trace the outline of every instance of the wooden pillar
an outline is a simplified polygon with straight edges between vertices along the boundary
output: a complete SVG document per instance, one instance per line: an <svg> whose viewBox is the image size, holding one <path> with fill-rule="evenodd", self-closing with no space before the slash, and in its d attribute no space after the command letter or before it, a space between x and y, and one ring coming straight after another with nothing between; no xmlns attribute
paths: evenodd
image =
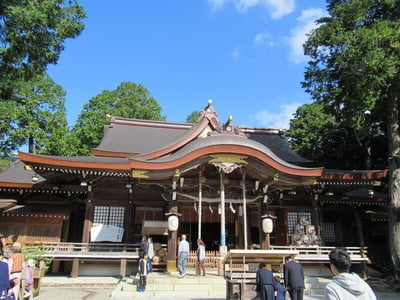
<svg viewBox="0 0 400 300"><path fill-rule="evenodd" d="M177 252L177 231L168 231L168 241L167 248L168 246L167 257L167 261L166 268L167 272L176 272L177 270L176 266ZM177 201L173 200L172 199L169 203L169 213L173 212L177 213L178 210Z"/></svg>
<svg viewBox="0 0 400 300"><path fill-rule="evenodd" d="M127 260L124 258L122 258L120 262L120 277L123 278L126 276L126 272Z"/></svg>
<svg viewBox="0 0 400 300"><path fill-rule="evenodd" d="M320 235L321 229L320 217L320 213L318 205L318 194L315 194L312 200L312 206L313 210L312 212L313 220L313 224L315 224L316 232L316 234Z"/></svg>
<svg viewBox="0 0 400 300"><path fill-rule="evenodd" d="M357 233L358 238L360 247L364 247L365 246L363 234L362 225L360 215L356 208L354 211L354 216Z"/></svg>
<svg viewBox="0 0 400 300"><path fill-rule="evenodd" d="M133 234L132 230L134 226L134 222L133 211L132 206L133 208L133 196L132 189L130 189L128 190L129 194L129 199L128 204L126 208L126 210L125 225L124 223L125 229L124 242L127 243L132 243L133 237L132 239Z"/></svg>
<svg viewBox="0 0 400 300"><path fill-rule="evenodd" d="M57 260L53 260L52 263L52 273L58 273L59 271L60 265L60 261Z"/></svg>
<svg viewBox="0 0 400 300"><path fill-rule="evenodd" d="M354 209L354 216L357 233L358 238L359 242L359 246L361 247L361 254L363 257L363 249L365 245L363 233L361 220L360 215L357 209ZM364 279L367 279L368 277L367 265L364 261L361 265L361 274Z"/></svg>
<svg viewBox="0 0 400 300"><path fill-rule="evenodd" d="M75 278L78 277L79 273L79 263L80 263L78 258L74 258L72 262L72 267L70 275L71 278Z"/></svg>
<svg viewBox="0 0 400 300"><path fill-rule="evenodd" d="M82 242L84 243L89 243L90 241L90 229L92 228L94 208L92 203L92 199L89 198L87 201L86 205L85 214L84 227L83 225Z"/></svg>

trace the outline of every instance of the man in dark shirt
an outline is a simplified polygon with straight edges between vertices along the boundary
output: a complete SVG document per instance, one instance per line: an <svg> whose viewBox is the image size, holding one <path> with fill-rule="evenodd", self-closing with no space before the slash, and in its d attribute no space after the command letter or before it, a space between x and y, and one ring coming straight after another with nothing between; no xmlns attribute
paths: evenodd
<svg viewBox="0 0 400 300"><path fill-rule="evenodd" d="M284 281L292 300L303 300L303 294L305 286L304 283L304 274L302 266L298 263L294 261L291 257L286 257L286 263L284 267Z"/></svg>
<svg viewBox="0 0 400 300"><path fill-rule="evenodd" d="M148 248L149 246L148 241L146 236L143 236L141 244L140 243L139 254L140 258L143 258L145 254L148 254Z"/></svg>

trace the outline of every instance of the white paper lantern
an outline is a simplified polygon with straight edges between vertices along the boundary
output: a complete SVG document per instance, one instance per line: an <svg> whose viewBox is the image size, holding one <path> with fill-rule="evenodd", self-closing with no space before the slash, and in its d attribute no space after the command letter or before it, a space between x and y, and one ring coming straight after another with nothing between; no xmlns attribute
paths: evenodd
<svg viewBox="0 0 400 300"><path fill-rule="evenodd" d="M177 231L177 230L179 226L179 220L177 216L175 215L170 215L168 218L168 230L171 231Z"/></svg>
<svg viewBox="0 0 400 300"><path fill-rule="evenodd" d="M262 228L264 233L272 233L273 229L273 222L271 218L264 218L262 221Z"/></svg>

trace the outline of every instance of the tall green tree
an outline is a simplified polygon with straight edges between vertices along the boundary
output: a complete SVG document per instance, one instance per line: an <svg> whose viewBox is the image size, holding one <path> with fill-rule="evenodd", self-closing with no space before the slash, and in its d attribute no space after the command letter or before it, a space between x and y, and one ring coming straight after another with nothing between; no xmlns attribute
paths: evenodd
<svg viewBox="0 0 400 300"><path fill-rule="evenodd" d="M397 272L400 273L400 136L399 132L400 78L400 6L398 0L329 0L327 7L330 17L322 18L318 22L320 26L311 33L305 44L305 54L309 55L311 59L306 70L304 86L316 102L322 102L330 113L340 118L360 133L367 128L372 128L366 131L367 136L387 134L388 151L387 158L389 162L390 178L390 193L391 201L389 223L389 229L390 247L393 264ZM367 121L364 113L368 111L370 116Z"/></svg>
<svg viewBox="0 0 400 300"><path fill-rule="evenodd" d="M29 81L19 82L15 85L14 92L16 101L11 100L5 101L5 107L9 110L0 116L3 131L0 131L1 138L0 145L4 153L10 153L26 145L30 153L43 153L55 155L61 155L65 153L66 144L63 145L68 132L65 105L65 92L61 87L57 85L45 74L44 75L36 76ZM0 110L4 110L2 104Z"/></svg>
<svg viewBox="0 0 400 300"><path fill-rule="evenodd" d="M341 169L361 169L358 157L354 153L354 143L351 132L347 127L342 126L334 116L325 112L323 103L304 104L298 108L290 122L290 127L286 134L289 138L290 143L295 152L308 159L312 160L317 164L328 168Z"/></svg>
<svg viewBox="0 0 400 300"><path fill-rule="evenodd" d="M60 53L64 48L64 43L67 38L73 38L79 35L83 31L85 14L82 6L78 5L77 0L43 0L39 1L35 0L18 1L12 0L2 0L0 3L0 100L10 99L13 95L14 83L31 79L37 74L43 74L48 64L55 64L59 57Z"/></svg>
<svg viewBox="0 0 400 300"><path fill-rule="evenodd" d="M189 115L187 116L186 121L188 123L197 123L198 120L200 116L200 111L194 111Z"/></svg>
<svg viewBox="0 0 400 300"><path fill-rule="evenodd" d="M348 170L361 169L372 169L370 168L382 169L387 168L387 162L385 158L387 154L387 149L384 137L375 127L368 114L364 113L364 118L368 127L362 128L355 130L355 124L350 124L345 120L326 111L324 103L320 102L314 102L314 103L302 105L296 111L290 122L290 128L286 132L290 143L295 152L308 159L313 161L318 165L333 169L344 169Z"/></svg>
<svg viewBox="0 0 400 300"><path fill-rule="evenodd" d="M130 82L123 82L116 89L111 91L107 90L89 100L84 106L83 110L78 117L77 121L71 132L70 149L70 155L88 155L91 149L98 146L104 133L104 125L109 124L110 120L109 115L120 117L153 120L166 120L161 114L162 109L146 88L140 85Z"/></svg>

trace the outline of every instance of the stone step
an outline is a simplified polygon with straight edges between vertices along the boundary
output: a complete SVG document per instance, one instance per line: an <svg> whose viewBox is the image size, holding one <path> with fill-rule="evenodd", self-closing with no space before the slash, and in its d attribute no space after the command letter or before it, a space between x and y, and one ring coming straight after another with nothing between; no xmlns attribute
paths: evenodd
<svg viewBox="0 0 400 300"><path fill-rule="evenodd" d="M132 277L127 278L120 283L111 296L110 300L122 300L135 298L142 299L161 299L165 300L170 299L178 300L183 299L226 299L226 280L221 276L214 274L209 274L199 277L192 274L187 275L183 278L178 278L177 274L157 273L148 275L147 281L146 292L137 292L137 280ZM304 299L323 299L326 284L330 282L330 278L316 277L305 276L305 286Z"/></svg>
<svg viewBox="0 0 400 300"><path fill-rule="evenodd" d="M226 282L223 277L215 275L197 276L191 275L187 275L183 278L179 278L176 274L159 274L150 274L147 278L146 292L142 293L137 291L137 280L133 278L127 278L113 293L114 299L122 299L123 294L128 294L132 297L136 297L142 299L147 299L153 297L158 299L167 297L173 299L179 298L186 299L190 294L192 298L198 296L204 299L215 299L219 298L224 299L226 295Z"/></svg>

